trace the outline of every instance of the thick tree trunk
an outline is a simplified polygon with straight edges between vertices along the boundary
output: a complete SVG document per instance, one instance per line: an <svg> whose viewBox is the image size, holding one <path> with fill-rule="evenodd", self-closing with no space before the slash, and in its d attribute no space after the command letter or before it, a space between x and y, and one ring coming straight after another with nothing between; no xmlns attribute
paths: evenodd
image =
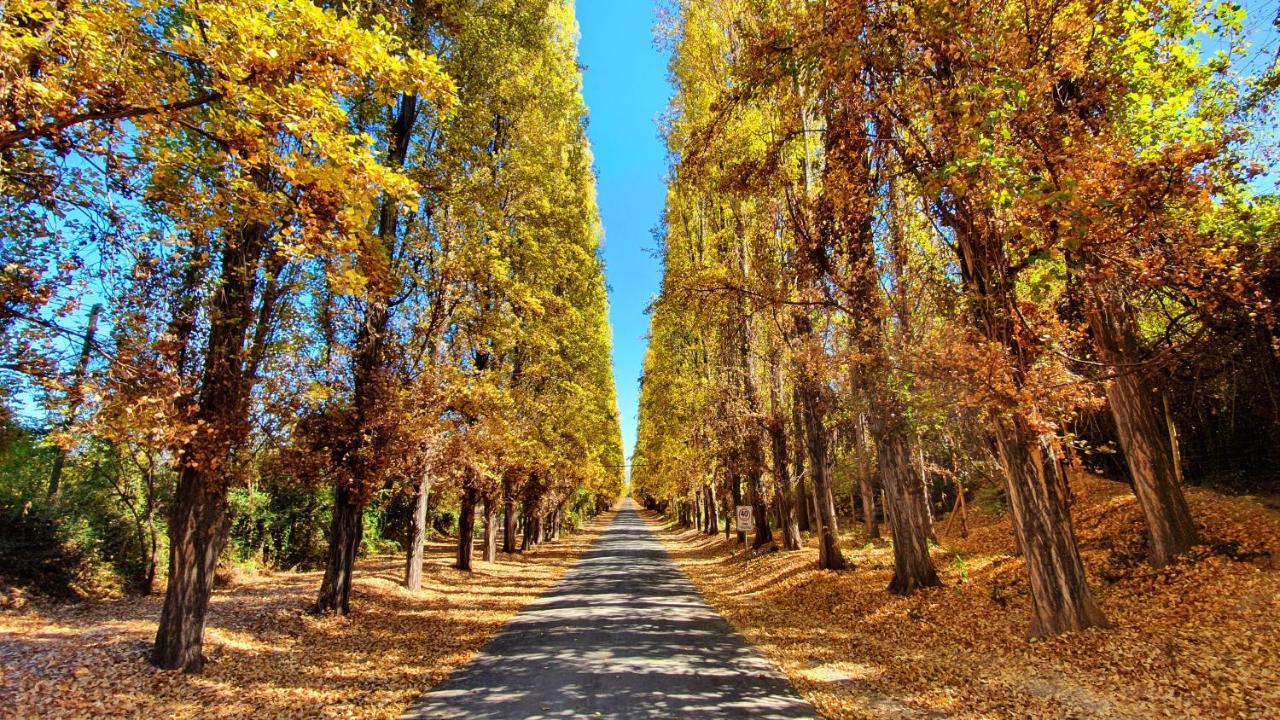
<svg viewBox="0 0 1280 720"><path fill-rule="evenodd" d="M493 497L486 495L483 499L484 526L483 531L483 560L487 563L496 563L498 526L497 519L497 503Z"/></svg>
<svg viewBox="0 0 1280 720"><path fill-rule="evenodd" d="M345 486L341 486L335 490L335 499L325 573L313 612L318 613L336 613L345 615L350 613L350 595L354 564L362 539L364 505L356 494Z"/></svg>
<svg viewBox="0 0 1280 720"><path fill-rule="evenodd" d="M1029 575L1033 614L1030 636L1037 637L1090 627L1106 627L1107 621L1089 591L1068 506L1067 490L1050 445L1041 437L1034 422L1016 409L991 416L998 453L1007 476L1010 507ZM956 211L946 211L943 220L953 229L964 281L972 301L973 324L986 338L1005 347L1010 378L1014 387L1024 388L1029 353L1016 322L1017 293L1002 240L985 224L986 218L961 203Z"/></svg>
<svg viewBox="0 0 1280 720"><path fill-rule="evenodd" d="M768 510L764 497L762 473L757 469L751 473L748 487L750 493L755 525L753 548L759 548L773 541L773 536L769 521Z"/></svg>
<svg viewBox="0 0 1280 720"><path fill-rule="evenodd" d="M1029 636L1040 637L1092 627L1106 627L1107 623L1096 601L1090 593L1078 550L1068 504L1067 491L1051 449L1044 446L1039 437L1021 418L1001 418L994 423L997 444L1001 459L1010 480L1008 485L1010 506L1022 543L1031 586L1033 617Z"/></svg>
<svg viewBox="0 0 1280 720"><path fill-rule="evenodd" d="M516 501L514 495L514 483L509 477L504 484L503 543L502 552L512 554L516 552L516 536L517 530Z"/></svg>
<svg viewBox="0 0 1280 720"><path fill-rule="evenodd" d="M522 542L521 551L523 552L527 551L538 544L542 541L542 529L541 514L534 510L527 501L526 500L524 519L525 524Z"/></svg>
<svg viewBox="0 0 1280 720"><path fill-rule="evenodd" d="M838 570L848 568L848 563L838 547L838 532L835 509L827 472L826 430L823 426L823 414L818 396L819 390L813 386L812 380L804 380L798 394L801 400L809 465L817 508L817 529L819 537L819 568Z"/></svg>
<svg viewBox="0 0 1280 720"><path fill-rule="evenodd" d="M427 519L428 503L431 484L429 476L424 472L415 490L414 497L414 510L410 522L408 534L408 551L406 559L405 582L406 588L413 591L420 590L422 578L425 542L428 532Z"/></svg>
<svg viewBox="0 0 1280 720"><path fill-rule="evenodd" d="M168 585L151 661L163 669L181 669L187 672L198 672L203 668L202 642L205 619L218 559L225 544L229 523L226 492L218 478L210 478L212 474L189 466L183 467L174 498L170 524L170 556Z"/></svg>
<svg viewBox="0 0 1280 720"><path fill-rule="evenodd" d="M1096 347L1102 360L1117 367L1117 375L1106 385L1106 394L1133 483L1133 488L1144 516L1149 538L1149 560L1155 567L1163 567L1191 548L1198 540L1196 528L1180 485L1172 440L1162 412L1161 392L1146 381L1146 368L1137 367L1140 357L1136 323L1128 309L1116 302L1110 308L1104 298L1095 298L1090 305L1089 320Z"/></svg>
<svg viewBox="0 0 1280 720"><path fill-rule="evenodd" d="M910 448L905 432L892 426L893 419L880 418L873 415L872 427L886 500L885 508L893 540L894 560L894 575L888 589L891 593L908 596L917 589L941 585L929 554L928 539L928 515L925 506L924 489L911 461Z"/></svg>
<svg viewBox="0 0 1280 720"><path fill-rule="evenodd" d="M264 225L253 224L242 227L239 233L230 233L221 256L221 281L213 297L203 373L196 411L200 431L182 447L179 479L170 511L170 545L169 578L151 658L159 668L199 672L203 666L202 646L204 625L218 559L229 531L227 465L247 438L249 421L248 399L252 389L252 377L244 372L244 347L253 312L256 279L270 229ZM266 178L254 177L263 184Z"/></svg>
<svg viewBox="0 0 1280 720"><path fill-rule="evenodd" d="M354 561L362 539L363 515L372 488L383 482L376 459L386 450L387 438L378 417L396 382L389 370L387 330L391 317L386 288L374 287L365 303L353 350L352 399L359 451L348 454L351 485L342 484L335 491L335 504L325 574L314 611L348 614ZM396 117L389 131L387 164L394 167L403 167L417 115L417 95L402 94L397 105ZM382 248L390 254L397 234L399 209L394 197L383 196L377 223L377 234ZM410 583L412 557L406 559L406 586ZM415 11L414 24L422 20ZM419 567L417 583L421 581Z"/></svg>
<svg viewBox="0 0 1280 720"><path fill-rule="evenodd" d="M478 497L478 493L470 481L466 481L463 491L459 516L459 530L455 568L466 571L471 571L474 545L475 513Z"/></svg>

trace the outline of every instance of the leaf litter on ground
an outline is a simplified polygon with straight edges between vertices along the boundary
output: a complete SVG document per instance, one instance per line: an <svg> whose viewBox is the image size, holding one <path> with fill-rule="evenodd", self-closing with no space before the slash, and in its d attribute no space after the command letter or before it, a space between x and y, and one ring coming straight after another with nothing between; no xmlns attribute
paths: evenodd
<svg viewBox="0 0 1280 720"><path fill-rule="evenodd" d="M1073 480L1075 524L1090 582L1113 626L1031 643L1025 634L1030 622L1030 603L1022 559L1014 556L1010 522L1004 513L971 510L968 538L960 538L957 526L931 552L945 586L902 598L885 592L892 575L892 545L886 540L871 540L847 518L842 524L841 545L855 566L850 572L818 571L813 538L798 552L743 551L724 539L669 527L662 534L670 553L707 598L738 630L773 659L824 717L858 719L941 718L1277 718L1280 706L1280 513L1252 498L1222 495L1207 489L1186 489L1205 543L1175 564L1159 571L1147 565L1141 512L1126 485L1087 475Z"/></svg>
<svg viewBox="0 0 1280 720"><path fill-rule="evenodd" d="M20 610L0 611L0 718L396 718L422 694L469 660L518 610L544 592L586 549L612 518L612 512L596 519L581 532L513 556L502 555L494 565L476 561L474 574L453 569L455 546L432 542L427 549L422 590L413 593L402 586L403 557L376 556L358 562L349 617L313 616L306 612L320 584L321 572L279 572L236 576L231 586L214 592L205 639L206 670L198 676L157 670L147 661L163 596L57 605L32 604Z"/></svg>

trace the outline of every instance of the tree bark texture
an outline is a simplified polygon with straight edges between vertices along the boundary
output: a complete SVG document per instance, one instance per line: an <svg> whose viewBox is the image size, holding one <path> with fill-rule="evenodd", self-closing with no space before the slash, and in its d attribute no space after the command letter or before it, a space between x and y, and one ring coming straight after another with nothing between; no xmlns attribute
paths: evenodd
<svg viewBox="0 0 1280 720"><path fill-rule="evenodd" d="M996 438L1001 460L1009 477L1010 508L1022 542L1031 588L1033 615L1029 636L1040 637L1092 627L1106 627L1107 623L1096 601L1090 593L1077 545L1068 505L1067 490L1051 448L1045 447L1037 434L1019 418L1001 419L996 422Z"/></svg>
<svg viewBox="0 0 1280 720"><path fill-rule="evenodd" d="M1172 441L1163 413L1161 393L1146 380L1147 369L1140 366L1140 351L1136 323L1131 311L1120 302L1095 295L1088 313L1090 326L1099 357L1116 368L1116 376L1106 384L1107 400L1116 424L1121 445L1148 532L1150 562L1157 567L1163 567L1188 550L1198 541L1197 531L1179 482Z"/></svg>
<svg viewBox="0 0 1280 720"><path fill-rule="evenodd" d="M203 631L218 558L225 544L229 527L227 463L247 439L249 424L249 399L253 379L244 372L244 347L253 312L256 279L270 230L266 225L248 224L226 239L221 258L221 281L212 298L203 372L195 413L201 429L182 447L178 482L171 507L169 530L170 549L168 585L150 660L160 668L199 672L203 666Z"/></svg>
<svg viewBox="0 0 1280 720"><path fill-rule="evenodd" d="M805 468L805 457L807 453L807 447L804 437L804 427L801 412L801 404L798 392L793 388L791 408L792 448L791 454L794 468L793 476L797 479L795 499L799 527L802 532L811 532L815 530L814 509Z"/></svg>
<svg viewBox="0 0 1280 720"><path fill-rule="evenodd" d="M406 559L405 584L407 589L414 591L421 589L425 544L428 532L427 519L428 503L431 484L429 477L425 472L420 479L414 494L414 508L409 527L408 538L408 551Z"/></svg>
<svg viewBox="0 0 1280 720"><path fill-rule="evenodd" d="M886 498L885 508L893 540L894 560L894 574L888 590L897 595L909 595L917 589L942 585L929 555L928 538L928 514L925 506L924 487L911 461L910 446L905 432L877 419L873 414L872 431L876 444L882 482Z"/></svg>
<svg viewBox="0 0 1280 720"><path fill-rule="evenodd" d="M483 538L483 560L487 563L496 563L497 549L498 521L497 503L496 499L489 495L485 495L483 499L483 513L484 517Z"/></svg>
<svg viewBox="0 0 1280 720"><path fill-rule="evenodd" d="M799 383L799 395L801 402L809 465L817 508L817 530L819 537L819 556L818 565L820 569L842 570L848 567L848 563L839 548L836 515L827 470L826 432L823 425L824 417L818 389L812 379L806 378Z"/></svg>
<svg viewBox="0 0 1280 720"><path fill-rule="evenodd" d="M462 495L459 516L459 530L455 568L466 571L471 571L474 542L475 518L478 493L469 479L465 484Z"/></svg>
<svg viewBox="0 0 1280 720"><path fill-rule="evenodd" d="M796 488L789 471L789 462L787 440L784 424L780 417L770 424L769 431L771 442L775 479L777 486L776 493L780 522L779 530L782 536L783 547L787 550L798 550L801 546L800 527L793 502L796 492Z"/></svg>
<svg viewBox="0 0 1280 720"><path fill-rule="evenodd" d="M1007 475L1010 504L1017 536L1025 557L1031 589L1033 614L1030 635L1036 637L1092 627L1106 627L1107 621L1088 588L1069 511L1066 483L1058 470L1051 443L1043 438L1025 409L993 410L991 417L998 453ZM972 323L980 333L1006 350L1011 383L1017 389L1025 386L1030 353L1015 320L1017 299L1015 280L999 233L982 214L963 204L944 212L943 222L953 229L962 277L972 303Z"/></svg>
<svg viewBox="0 0 1280 720"><path fill-rule="evenodd" d="M334 613L345 615L350 613L350 596L354 563L362 540L364 503L360 499L359 494L343 485L336 489L325 573L313 611L317 613Z"/></svg>
<svg viewBox="0 0 1280 720"><path fill-rule="evenodd" d="M507 554L512 554L516 552L516 540L517 528L516 505L514 482L511 478L507 478L504 484L503 538L502 551Z"/></svg>
<svg viewBox="0 0 1280 720"><path fill-rule="evenodd" d="M718 533L719 515L716 496L713 488L710 484L704 487L705 506L707 513L707 523L705 529L705 533L710 536L714 536Z"/></svg>
<svg viewBox="0 0 1280 720"><path fill-rule="evenodd" d="M764 499L763 478L759 467L753 469L750 475L749 490L755 525L754 531L753 548L759 548L773 541L772 531L769 520L768 509Z"/></svg>

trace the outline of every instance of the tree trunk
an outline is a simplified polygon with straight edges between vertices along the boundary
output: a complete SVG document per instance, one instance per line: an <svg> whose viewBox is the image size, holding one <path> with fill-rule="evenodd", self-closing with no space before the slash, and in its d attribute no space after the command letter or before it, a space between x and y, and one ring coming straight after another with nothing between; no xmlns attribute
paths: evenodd
<svg viewBox="0 0 1280 720"><path fill-rule="evenodd" d="M1117 375L1106 386L1106 394L1133 483L1133 488L1144 516L1149 538L1149 560L1155 567L1163 567L1197 543L1197 531L1180 485L1172 438L1162 412L1161 392L1146 381L1146 368L1138 367L1140 355L1136 324L1131 311L1119 303L1109 303L1103 298L1095 297L1090 305L1089 320L1096 347L1102 359L1117 368Z"/></svg>
<svg viewBox="0 0 1280 720"><path fill-rule="evenodd" d="M705 534L714 536L718 533L719 527L718 509L714 491L710 485L704 485L701 491L703 498L703 504L706 517L703 530Z"/></svg>
<svg viewBox="0 0 1280 720"><path fill-rule="evenodd" d="M726 502L726 511L724 515L724 533L727 541L731 536L734 524L735 510L733 504L732 495L724 498Z"/></svg>
<svg viewBox="0 0 1280 720"><path fill-rule="evenodd" d="M68 403L61 429L66 432L75 422L82 399L83 385L91 358L98 320L102 308L102 304L93 304L88 319L80 354L68 393ZM58 494L61 478L67 455L66 449L59 445L56 450L47 490L47 496L53 498Z"/></svg>
<svg viewBox="0 0 1280 720"><path fill-rule="evenodd" d="M541 514L536 511L536 503L532 505L526 499L524 515L524 521L525 525L523 535L521 551L524 552L537 545L542 541L542 531Z"/></svg>
<svg viewBox="0 0 1280 720"><path fill-rule="evenodd" d="M145 516L146 528L146 550L144 578L144 595L154 594L159 562L158 553L158 530L156 525L154 503L149 500Z"/></svg>
<svg viewBox="0 0 1280 720"><path fill-rule="evenodd" d="M754 539L752 544L753 548L759 548L773 541L772 530L769 523L768 508L764 499L762 472L757 468L752 471L748 485L753 512L755 525Z"/></svg>
<svg viewBox="0 0 1280 720"><path fill-rule="evenodd" d="M1017 540L1022 547L1030 581L1033 615L1030 636L1037 637L1090 627L1105 627L1107 622L1094 598L1090 595L1068 506L1067 490L1051 448L1022 410L994 410L989 418L1005 473ZM986 218L961 204L958 212L946 211L943 221L953 229L965 287L971 299L972 322L980 334L1005 348L1010 379L1014 388L1024 389L1028 362L1033 360L1015 320L1018 298L1003 241L986 223Z"/></svg>
<svg viewBox="0 0 1280 720"><path fill-rule="evenodd" d="M866 534L868 539L877 539L881 536L876 514L875 493L872 470L869 466L867 455L869 451L867 440L866 423L865 417L860 414L857 418L855 424L855 436L859 451L858 463L859 467L859 476L858 481L860 497L863 510L863 521Z"/></svg>
<svg viewBox="0 0 1280 720"><path fill-rule="evenodd" d="M266 225L252 224L242 227L238 233L229 232L221 256L221 281L212 299L203 373L196 411L199 430L182 448L179 479L170 511L170 552L168 585L150 660L160 668L199 672L203 666L202 646L204 625L218 558L225 544L229 527L226 466L247 439L252 378L244 373L244 347L253 310L257 274L270 230Z"/></svg>
<svg viewBox="0 0 1280 720"><path fill-rule="evenodd" d="M803 532L813 532L816 528L816 521L813 503L805 470L805 457L807 453L807 445L804 439L804 428L798 391L793 388L791 408L792 424L792 449L791 454L794 466L793 476L798 479L794 501L797 511L799 528Z"/></svg>
<svg viewBox="0 0 1280 720"><path fill-rule="evenodd" d="M1030 580L1033 615L1030 637L1040 637L1092 627L1106 627L1107 623L1096 601L1090 593L1078 550L1065 486L1052 452L1022 418L1000 418L994 424L998 449L1009 480L1010 508L1018 527Z"/></svg>
<svg viewBox="0 0 1280 720"><path fill-rule="evenodd" d="M364 505L353 491L345 486L341 486L335 490L335 499L325 573L313 613L336 613L345 615L350 613L350 595L355 558L362 542Z"/></svg>
<svg viewBox="0 0 1280 720"><path fill-rule="evenodd" d="M559 538L559 507L555 507L557 508L547 513L547 520L544 520L543 529L543 540L549 542L556 542Z"/></svg>
<svg viewBox="0 0 1280 720"><path fill-rule="evenodd" d="M809 465L817 508L816 518L819 537L819 568L838 570L848 568L848 563L838 547L838 531L835 510L827 472L827 459L826 436L817 388L813 386L813 380L806 379L798 393L801 398Z"/></svg>
<svg viewBox="0 0 1280 720"><path fill-rule="evenodd" d="M497 504L494 498L489 495L484 495L483 502L484 525L483 532L483 560L487 563L496 563L498 526L497 519Z"/></svg>
<svg viewBox="0 0 1280 720"><path fill-rule="evenodd" d="M874 413L872 419L872 434L876 444L881 476L886 498L885 508L893 540L894 560L894 575L889 587L889 592L900 595L911 595L916 589L941 585L929 554L928 539L928 515L925 505L924 488L912 465L910 448L905 431L892 426L893 418L876 417L880 413Z"/></svg>
<svg viewBox="0 0 1280 720"><path fill-rule="evenodd" d="M347 462L351 477L350 485L343 483L335 490L335 504L325 574L314 611L348 614L354 561L362 539L363 515L373 488L382 480L376 458L385 452L388 439L378 416L394 389L395 380L389 370L387 331L391 316L386 288L374 288L366 300L352 355L352 399L358 451L349 453ZM417 115L417 95L401 94L393 123L389 129L387 165L403 168ZM377 235L383 250L390 254L395 241L398 225L398 207L394 197L383 196L377 222ZM413 590L421 581L421 550L412 544L406 561L406 586ZM419 553L417 569L409 567L415 553ZM421 17L415 12L414 24L420 23ZM424 514L426 499L420 498Z"/></svg>
<svg viewBox="0 0 1280 720"><path fill-rule="evenodd" d="M514 495L514 483L509 477L504 484L503 541L502 552L512 555L516 550L516 536L517 530L516 503Z"/></svg>
<svg viewBox="0 0 1280 720"><path fill-rule="evenodd" d="M787 550L798 550L801 546L800 526L793 503L796 490L789 471L789 461L787 447L787 439L784 424L780 418L770 424L769 432L771 440L775 478L777 484L776 497L779 515L779 530L782 535L783 547Z"/></svg>
<svg viewBox="0 0 1280 720"><path fill-rule="evenodd" d="M475 513L478 493L469 479L463 490L459 516L459 531L457 547L457 556L455 567L468 572L472 570L472 559L474 543Z"/></svg>
<svg viewBox="0 0 1280 720"><path fill-rule="evenodd" d="M428 503L431 484L429 476L424 472L415 490L414 497L414 510L410 522L408 534L408 551L406 559L405 582L406 588L412 591L420 590L422 580L425 544L428 532L427 519Z"/></svg>
<svg viewBox="0 0 1280 720"><path fill-rule="evenodd" d="M792 309L792 337L800 349L793 372L793 416L798 413L802 422L797 424L797 434L803 430L815 505L810 519L815 523L818 536L819 551L818 568L823 569L843 570L849 566L838 546L838 528L828 473L827 443L821 381L815 375L816 370L805 357L806 352L819 353L811 318L806 310ZM801 274L797 276L797 286L802 290L813 283L815 279L804 277L816 271L806 262L801 264ZM830 232L830 223L823 223L824 233Z"/></svg>
<svg viewBox="0 0 1280 720"><path fill-rule="evenodd" d="M734 474L731 478L731 486L732 500L734 506L730 514L736 530L736 516L737 508L743 504L742 495L741 478ZM736 543L745 545L746 541L746 533L743 531L737 531Z"/></svg>
<svg viewBox="0 0 1280 720"><path fill-rule="evenodd" d="M801 532L811 532L815 529L812 517L812 503L809 485L805 477L801 476L795 488L795 495L793 499L797 514L798 525Z"/></svg>
<svg viewBox="0 0 1280 720"><path fill-rule="evenodd" d="M875 496L875 489L870 475L863 475L859 481L859 488L863 510L863 519L865 531L868 539L878 539L881 535L876 513Z"/></svg>
<svg viewBox="0 0 1280 720"><path fill-rule="evenodd" d="M186 465L182 470L174 498L170 522L170 553L168 585L151 661L162 669L179 669L191 673L200 672L203 666L202 643L205 619L218 559L225 544L229 523L227 512L227 494L218 478L210 478L211 473Z"/></svg>

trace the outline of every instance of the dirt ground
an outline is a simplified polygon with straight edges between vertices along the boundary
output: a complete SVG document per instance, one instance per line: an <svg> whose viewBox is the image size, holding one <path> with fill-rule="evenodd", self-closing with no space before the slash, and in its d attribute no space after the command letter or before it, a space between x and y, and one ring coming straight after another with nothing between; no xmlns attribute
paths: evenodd
<svg viewBox="0 0 1280 720"><path fill-rule="evenodd" d="M400 586L404 559L387 555L363 560L357 565L350 617L313 617L304 612L320 585L321 573L278 573L236 577L231 586L214 593L204 647L209 663L201 676L156 670L146 660L160 608L161 597L29 607L0 613L0 718L205 718L228 717L279 718L395 718L422 693L472 657L509 617L551 585L599 534L613 514L607 514L577 534L490 565L477 560L473 574L453 570L454 546L435 542L428 547L423 590L413 593Z"/></svg>
<svg viewBox="0 0 1280 720"><path fill-rule="evenodd" d="M741 632L773 659L825 717L836 718L1280 718L1280 513L1251 498L1223 496L1207 490L1189 489L1189 500L1206 544L1172 567L1156 572L1145 563L1143 529L1137 503L1124 484L1089 477L1075 480L1075 522L1091 583L1113 627L1034 642L1025 639L1031 610L1023 562L1012 554L1011 528L1004 513L970 510L969 536L961 539L957 522L932 554L945 586L900 599L885 592L892 574L892 549L885 540L870 541L846 520L841 545L856 567L847 572L817 571L813 538L801 552L743 552L726 541L671 527L662 534L670 552L707 598Z"/></svg>

